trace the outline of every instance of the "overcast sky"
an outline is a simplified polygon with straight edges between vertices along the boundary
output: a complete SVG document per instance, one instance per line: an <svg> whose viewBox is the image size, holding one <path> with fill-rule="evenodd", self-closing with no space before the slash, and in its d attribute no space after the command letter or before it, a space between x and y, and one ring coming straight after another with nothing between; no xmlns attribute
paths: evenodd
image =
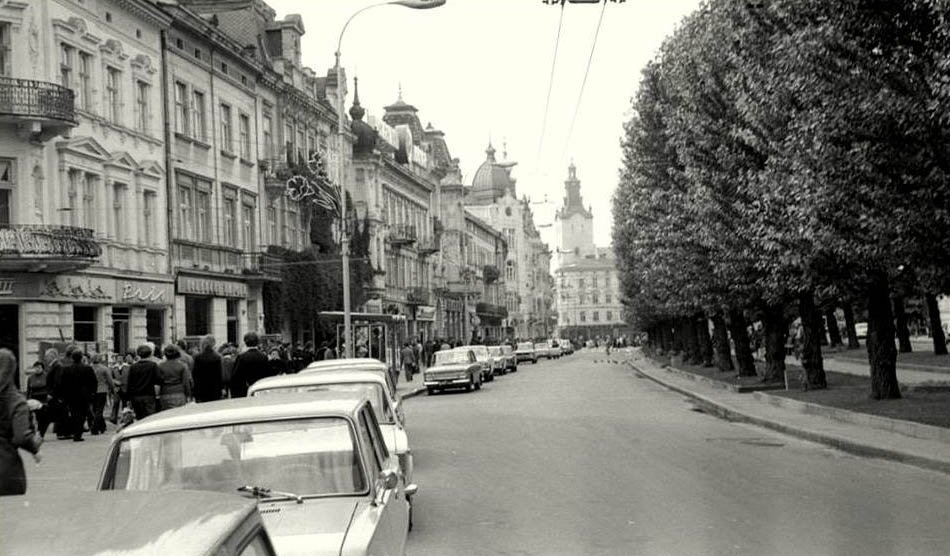
<svg viewBox="0 0 950 556"><path fill-rule="evenodd" d="M585 202L593 208L595 244L609 244L611 224L610 199L617 183L622 124L630 115L630 99L635 92L643 65L654 57L664 37L671 33L682 18L698 6L700 0L629 0L623 3L565 6L546 126L543 117L561 7L536 0L448 0L445 6L430 10L413 10L398 6L383 6L361 13L348 27L342 45L342 63L350 78L359 76L361 104L372 114L382 115L384 106L395 101L401 83L404 100L418 108L421 120L443 130L452 156L459 158L467 185L483 160L490 136L500 158L506 145L508 159L519 162L512 173L517 179L518 194L532 198L538 225L552 224L555 207L561 205L568 164L574 159ZM303 63L323 75L333 64L333 55L341 28L349 16L375 0L267 0L281 18L290 13L302 14L306 30L303 40ZM568 134L602 9L604 15L572 135ZM541 228L544 239L554 248L553 228Z"/></svg>

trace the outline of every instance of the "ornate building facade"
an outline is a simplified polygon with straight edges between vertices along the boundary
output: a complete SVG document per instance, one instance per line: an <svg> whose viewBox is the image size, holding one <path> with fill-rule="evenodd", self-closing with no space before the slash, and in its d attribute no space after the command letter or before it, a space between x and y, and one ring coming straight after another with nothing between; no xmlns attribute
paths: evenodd
<svg viewBox="0 0 950 556"><path fill-rule="evenodd" d="M147 340L161 343L169 337L173 285L168 275L168 241L166 230L165 144L163 126L160 35L170 19L148 2L131 0L87 2L63 0L32 0L0 2L0 265L0 346L11 348L21 361L33 362L50 345L76 341L91 352L122 351Z"/></svg>
<svg viewBox="0 0 950 556"><path fill-rule="evenodd" d="M611 338L624 334L625 326L623 320L616 266L611 248L595 247L593 239L593 214L589 207L584 208L581 192L581 182L577 177L576 168L572 162L568 169L563 205L557 212L555 218L555 230L558 243L555 281L557 316L557 333L560 337L580 341Z"/></svg>

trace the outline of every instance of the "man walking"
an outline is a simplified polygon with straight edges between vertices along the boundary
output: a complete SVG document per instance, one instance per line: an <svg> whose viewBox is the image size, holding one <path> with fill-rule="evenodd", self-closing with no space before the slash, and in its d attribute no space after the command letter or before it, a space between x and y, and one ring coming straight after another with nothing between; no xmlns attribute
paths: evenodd
<svg viewBox="0 0 950 556"><path fill-rule="evenodd" d="M258 380L271 375L270 366L266 355L259 350L259 337L256 332L248 332L244 337L244 342L247 348L245 352L238 355L235 360L230 386L231 398L246 397L248 388Z"/></svg>
<svg viewBox="0 0 950 556"><path fill-rule="evenodd" d="M162 384L158 371L158 366L152 359L152 348L148 345L141 345L135 351L139 359L129 367L126 379L126 394L136 419L142 419L156 412L156 388Z"/></svg>

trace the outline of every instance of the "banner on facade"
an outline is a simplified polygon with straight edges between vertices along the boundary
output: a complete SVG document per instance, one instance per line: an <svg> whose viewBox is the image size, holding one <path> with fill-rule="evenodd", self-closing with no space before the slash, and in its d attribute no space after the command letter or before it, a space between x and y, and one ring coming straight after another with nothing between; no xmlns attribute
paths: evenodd
<svg viewBox="0 0 950 556"><path fill-rule="evenodd" d="M177 281L177 293L184 295L192 295L209 296L231 298L247 298L249 294L246 283L206 278L180 276Z"/></svg>
<svg viewBox="0 0 950 556"><path fill-rule="evenodd" d="M436 308L433 306L422 305L416 307L416 311L415 316L417 321L434 321L435 319Z"/></svg>

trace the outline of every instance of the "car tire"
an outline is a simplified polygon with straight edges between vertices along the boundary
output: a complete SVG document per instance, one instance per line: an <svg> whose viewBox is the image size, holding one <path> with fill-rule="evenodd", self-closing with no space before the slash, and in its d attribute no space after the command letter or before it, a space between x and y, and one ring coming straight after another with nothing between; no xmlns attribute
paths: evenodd
<svg viewBox="0 0 950 556"><path fill-rule="evenodd" d="M437 391L435 388L429 387L427 389L427 395L434 395Z"/></svg>
<svg viewBox="0 0 950 556"><path fill-rule="evenodd" d="M474 390L479 391L477 390L481 390L482 386L482 380L480 376L479 379L474 385Z"/></svg>
<svg viewBox="0 0 950 556"><path fill-rule="evenodd" d="M465 390L466 392L470 392L475 389L475 382L473 377L467 385L466 383Z"/></svg>

